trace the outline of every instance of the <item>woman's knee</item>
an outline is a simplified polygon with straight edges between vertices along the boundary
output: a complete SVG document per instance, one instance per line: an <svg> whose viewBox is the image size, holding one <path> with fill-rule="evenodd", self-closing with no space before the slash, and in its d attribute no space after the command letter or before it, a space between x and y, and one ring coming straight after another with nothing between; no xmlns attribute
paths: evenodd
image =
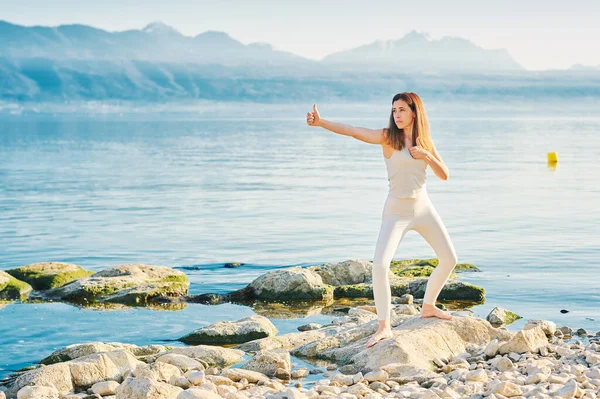
<svg viewBox="0 0 600 399"><path fill-rule="evenodd" d="M375 274L386 274L390 267L391 261L391 259L378 258L376 257L373 262L372 269L372 273Z"/></svg>
<svg viewBox="0 0 600 399"><path fill-rule="evenodd" d="M450 253L444 257L443 263L444 262L449 267L453 268L457 265L458 261L456 253L454 251L450 251Z"/></svg>

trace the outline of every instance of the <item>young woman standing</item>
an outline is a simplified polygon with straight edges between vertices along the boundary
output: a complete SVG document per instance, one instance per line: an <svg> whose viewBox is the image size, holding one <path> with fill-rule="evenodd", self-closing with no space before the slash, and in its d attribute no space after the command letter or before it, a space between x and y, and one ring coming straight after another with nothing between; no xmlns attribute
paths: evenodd
<svg viewBox="0 0 600 399"><path fill-rule="evenodd" d="M307 112L307 125L312 126L319 126L338 134L349 136L367 143L381 145L387 169L389 185L389 192L384 206L380 231L376 246L372 271L374 298L380 327L365 345L371 347L381 340L392 337L390 321L391 315L391 291L388 274L393 257L402 239L408 230L413 230L421 234L436 253L439 263L430 276L428 280L420 317L436 317L448 320L452 319L451 315L435 306L436 300L457 262L456 253L447 231L441 219L428 196L426 188L426 170L429 165L437 177L447 181L449 174L448 169L431 139L429 126L422 102L417 93L405 92L394 95L388 128L374 130L329 121L321 118L315 103L312 112Z"/></svg>

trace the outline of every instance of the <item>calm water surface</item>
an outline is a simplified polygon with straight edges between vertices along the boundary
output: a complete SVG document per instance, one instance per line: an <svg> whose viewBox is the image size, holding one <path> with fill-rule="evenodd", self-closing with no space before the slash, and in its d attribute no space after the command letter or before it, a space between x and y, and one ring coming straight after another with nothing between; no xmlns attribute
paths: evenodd
<svg viewBox="0 0 600 399"><path fill-rule="evenodd" d="M268 106L221 107L216 113L165 115L99 115L88 117L75 114L1 117L0 139L0 270L42 261L72 262L94 271L125 263L141 263L188 268L192 293L226 292L238 289L272 268L372 258L388 183L380 147L305 125L304 116L310 105L299 104L271 113ZM442 181L428 170L428 191L454 242L460 262L477 264L483 272L463 275L463 280L485 287L488 301L472 310L483 318L495 306L505 307L525 317L510 327L517 330L529 318L551 319L561 325L600 330L600 269L599 187L600 117L567 110L558 114L493 112L467 117L445 113L442 106L428 108L435 142L450 171L450 180ZM101 340L141 344L164 343L217 320L236 320L254 313L250 307L228 304L215 306L191 305L180 311L137 309L102 311L81 309L65 304L13 304L0 309L0 376L41 359L55 349L72 343ZM324 118L377 129L386 125L388 106L334 106L319 105ZM395 258L434 257L434 252L416 232L407 233ZM294 331L299 324L331 321L332 315L315 314L295 319L272 319L282 333ZM556 168L547 167L546 153L556 151L560 159ZM246 262L238 269L223 269L224 262Z"/></svg>

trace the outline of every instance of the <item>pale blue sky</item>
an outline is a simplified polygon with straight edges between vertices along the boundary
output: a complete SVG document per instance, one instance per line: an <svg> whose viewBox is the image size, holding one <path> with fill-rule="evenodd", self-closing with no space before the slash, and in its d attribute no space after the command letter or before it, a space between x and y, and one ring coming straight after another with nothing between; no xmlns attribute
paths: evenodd
<svg viewBox="0 0 600 399"><path fill-rule="evenodd" d="M600 22L600 0L510 0L498 1L476 0L423 0L419 1L349 0L307 0L299 1L277 0L161 0L0 0L0 19L27 26L36 25L56 26L61 24L80 23L112 31L140 29L151 21L160 20L191 36L210 30L223 31L243 43L267 42L279 49L310 58L319 59L332 52L350 48L378 40L397 39L413 29L428 33L434 38L459 35L487 49L506 48L518 62L528 69L542 69L567 68L574 64L600 65Z"/></svg>

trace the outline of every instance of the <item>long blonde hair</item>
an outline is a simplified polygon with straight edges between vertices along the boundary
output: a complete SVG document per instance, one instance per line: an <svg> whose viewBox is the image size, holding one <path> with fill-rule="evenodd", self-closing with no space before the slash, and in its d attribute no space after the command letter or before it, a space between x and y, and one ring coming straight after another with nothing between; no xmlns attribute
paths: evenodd
<svg viewBox="0 0 600 399"><path fill-rule="evenodd" d="M413 125L412 126L413 146L418 145L422 147L428 151L432 151L434 145L431 138L429 125L423 104L420 98L416 93L410 92L403 92L397 94L393 97L392 104L396 101L401 100L405 101L414 113ZM388 145L397 150L401 150L404 146L404 129L399 129L396 125L392 109L390 114L389 123L389 127L384 132L385 140Z"/></svg>

